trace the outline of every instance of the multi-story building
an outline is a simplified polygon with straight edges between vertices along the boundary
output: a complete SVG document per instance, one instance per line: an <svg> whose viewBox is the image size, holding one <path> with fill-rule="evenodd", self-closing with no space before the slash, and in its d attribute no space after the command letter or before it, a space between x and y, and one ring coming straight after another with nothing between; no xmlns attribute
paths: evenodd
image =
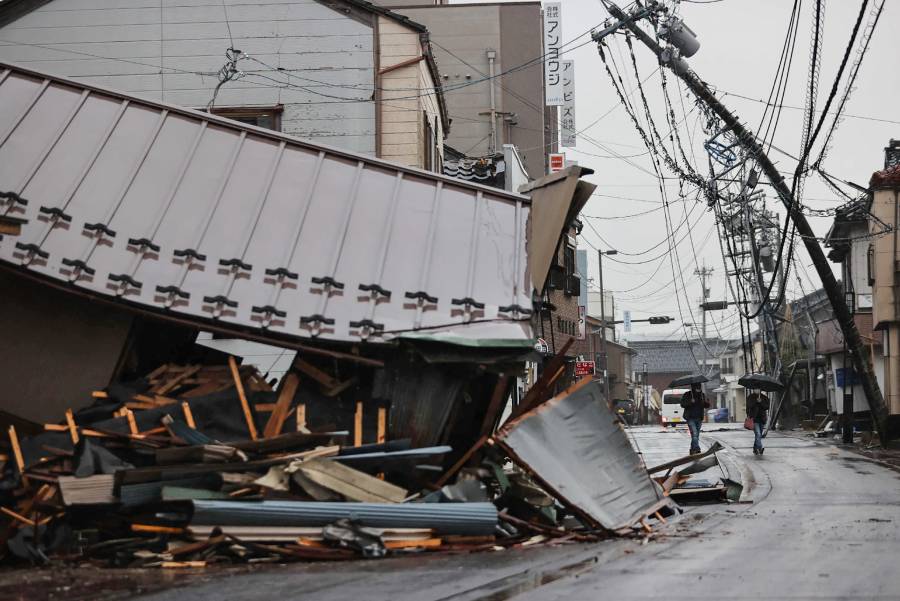
<svg viewBox="0 0 900 601"><path fill-rule="evenodd" d="M881 333L884 366L881 387L889 413L895 416L900 414L900 274L897 267L900 263L900 251L897 228L900 224L898 213L900 209L900 140L891 140L885 151L884 169L873 174L869 185L872 191L871 210L872 216L869 220L868 234L877 235L866 244L865 256L868 260L868 268L863 274L872 286L872 313L873 331ZM886 227L892 228L885 235Z"/></svg>
<svg viewBox="0 0 900 601"><path fill-rule="evenodd" d="M602 382L604 369L608 372L611 400L634 399L634 370L633 357L637 352L627 346L618 342L611 336L607 335L606 346L606 354L608 358L605 362L602 353L603 344L601 334L602 320L588 314L585 318L585 327L586 333L584 339L579 339L573 347L581 359L588 361L593 361L596 367L594 377L598 382Z"/></svg>
<svg viewBox="0 0 900 601"><path fill-rule="evenodd" d="M884 368L881 336L877 335L873 329L873 295L868 234L872 197L867 195L845 205L838 209L832 226L825 239L825 245L831 248L828 257L834 262L840 264L842 287L857 328L867 347L868 355L880 387L884 390ZM844 397L852 396L853 413L867 412L869 407L859 379L851 366L838 322L833 318L818 324L816 352L825 357L826 367L830 374L827 385L828 410L839 415L844 414Z"/></svg>
<svg viewBox="0 0 900 601"><path fill-rule="evenodd" d="M369 154L414 167L440 172L449 118L427 28L405 16L361 0L264 0L251 4L227 0L221 3L164 3L136 6L110 0L76 3L65 0L5 0L0 5L0 60L131 93L153 100L214 112L240 121L344 149Z"/></svg>
<svg viewBox="0 0 900 601"><path fill-rule="evenodd" d="M536 1L522 2L488 2L472 4L448 4L446 0L379 0L379 4L397 11L428 28L442 84L446 89L445 96L453 127L445 142L462 155L482 159L494 171L501 160L505 169L510 165L502 156L504 143L515 146L529 175L535 179L547 172L546 155L556 150L556 108L544 106L543 44L541 3Z"/></svg>

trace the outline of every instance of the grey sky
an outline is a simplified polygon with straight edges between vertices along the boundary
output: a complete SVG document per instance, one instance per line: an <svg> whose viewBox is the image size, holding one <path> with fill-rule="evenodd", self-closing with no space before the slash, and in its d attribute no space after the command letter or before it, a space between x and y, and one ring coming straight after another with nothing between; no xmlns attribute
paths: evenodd
<svg viewBox="0 0 900 601"><path fill-rule="evenodd" d="M655 178L638 169L653 170L643 145L611 87L594 43L566 53L576 61L577 127L581 129L606 115L585 132L594 142L581 135L576 151L568 151L568 157L596 170L591 179L598 184L597 195L588 204L583 214L605 218L590 220L604 240L622 253L638 253L663 241L666 233L662 209L628 219L607 219L660 208L660 196ZM723 0L711 3L682 3L682 15L701 40L701 49L688 63L703 79L718 89L765 100L775 73L792 5L789 0ZM824 168L840 178L864 184L883 163L883 149L891 137L900 139L900 112L892 98L900 97L900 71L896 67L900 43L893 30L900 17L900 1L888 0L845 113L894 121L894 124L847 117L840 125ZM642 288L618 294L618 311L631 310L634 318L668 314L681 322L673 286L658 290L673 277L668 256L645 264L625 264L604 260L604 284L609 290L629 290L655 276ZM819 89L819 106L825 101L860 6L856 0L830 0L826 8L823 58ZM712 213L704 212L692 234L698 260L716 268L710 285L712 299L724 299L727 292ZM785 105L803 107L809 59L813 3L805 1ZM563 0L563 39L568 41L603 21L608 15L599 0ZM688 299L678 279L684 321L700 321L697 303L701 288L694 274L694 257L689 238L677 248ZM796 155L800 144L802 110L784 108L774 145ZM839 199L814 176L807 179L804 201L813 208L833 207ZM763 113L763 104L728 95L722 99L746 123L755 127ZM739 336L735 312L709 313L709 335ZM624 40L619 36L611 45L629 91L635 86ZM665 124L658 73L644 84L657 122ZM581 246L589 249L591 278L597 275L596 253L587 245L610 248L586 225ZM804 292L820 284L804 250L798 257ZM652 54L635 40L635 50L642 79L657 69ZM640 325L635 325L633 334L668 335L675 327ZM677 226L694 202L671 203L672 219ZM705 165L702 132L697 128L693 146L700 165ZM658 256L665 245L645 255L610 257L622 261L642 261ZM771 157L784 171L793 171L795 162L776 152ZM826 234L830 218L810 218L818 235ZM680 132L684 141L694 132L695 110ZM674 76L669 76L670 93L680 115ZM788 294L799 296L801 289L792 273ZM678 183L669 181L669 201L677 200ZM610 155L609 149L620 155L640 155L628 158L635 166ZM769 208L785 212L770 193ZM690 222L698 218L705 205L695 207ZM682 95L689 113L693 105ZM676 235L676 240L687 231L683 228ZM585 36L571 46L587 40Z"/></svg>

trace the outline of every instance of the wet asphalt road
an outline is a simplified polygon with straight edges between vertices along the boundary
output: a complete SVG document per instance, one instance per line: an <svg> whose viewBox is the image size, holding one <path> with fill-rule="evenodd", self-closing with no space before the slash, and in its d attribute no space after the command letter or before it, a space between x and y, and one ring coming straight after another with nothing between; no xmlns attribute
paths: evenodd
<svg viewBox="0 0 900 601"><path fill-rule="evenodd" d="M164 601L210 599L234 601L312 599L319 601L354 599L379 600L551 600L726 599L730 600L807 599L900 599L900 528L900 474L833 446L773 433L768 440L766 454L760 458L752 456L752 435L740 429L706 433L704 442L709 445L714 437L730 447L740 463L749 468L756 482L750 493L753 504L694 506L667 528L667 535L643 545L630 540L455 556L408 557L396 560L289 566L219 579L137 598ZM683 454L688 443L685 431L663 433L657 428L634 428L631 433L649 465Z"/></svg>

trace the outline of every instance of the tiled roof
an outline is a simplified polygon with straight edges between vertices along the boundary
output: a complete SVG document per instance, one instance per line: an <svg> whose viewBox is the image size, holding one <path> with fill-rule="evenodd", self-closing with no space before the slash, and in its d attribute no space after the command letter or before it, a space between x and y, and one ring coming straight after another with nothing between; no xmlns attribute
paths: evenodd
<svg viewBox="0 0 900 601"><path fill-rule="evenodd" d="M885 188L900 187L900 164L899 164L877 172L873 173L870 182L870 188Z"/></svg>
<svg viewBox="0 0 900 601"><path fill-rule="evenodd" d="M697 361L701 360L705 350L699 341L692 340L690 345L683 340L664 340L658 341L647 340L630 342L629 346L638 353L632 358L632 363L636 371L643 370L643 363L647 363L647 373L693 373L698 371ZM735 341L708 339L707 344L708 350L706 355L718 356L727 350L733 348Z"/></svg>

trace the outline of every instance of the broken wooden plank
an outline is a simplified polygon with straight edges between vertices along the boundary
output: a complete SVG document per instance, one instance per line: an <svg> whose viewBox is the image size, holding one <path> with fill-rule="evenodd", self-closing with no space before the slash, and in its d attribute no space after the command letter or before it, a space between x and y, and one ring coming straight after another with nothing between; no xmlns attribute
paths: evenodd
<svg viewBox="0 0 900 601"><path fill-rule="evenodd" d="M327 397L335 397L349 388L353 385L357 383L357 377L351 377L345 381L340 383L332 387L322 390L323 395Z"/></svg>
<svg viewBox="0 0 900 601"><path fill-rule="evenodd" d="M706 451L700 454L688 455L647 469L648 474L652 474L657 472L669 470L688 463L693 463L710 455L714 454L723 448L721 444L717 441Z"/></svg>
<svg viewBox="0 0 900 601"><path fill-rule="evenodd" d="M205 568L207 562L198 560L196 561L164 561L160 564L163 569L190 569Z"/></svg>
<svg viewBox="0 0 900 601"><path fill-rule="evenodd" d="M489 441L489 437L485 436L482 436L460 459L435 482L435 487L439 488L445 485L453 475L460 470L481 447Z"/></svg>
<svg viewBox="0 0 900 601"><path fill-rule="evenodd" d="M65 417L70 434L70 437L73 445L77 445L79 441L79 437L77 427L75 423L74 418L73 412L70 407L65 413Z"/></svg>
<svg viewBox="0 0 900 601"><path fill-rule="evenodd" d="M296 410L296 430L299 432L304 432L308 431L306 424L306 405L302 403L297 405Z"/></svg>
<svg viewBox="0 0 900 601"><path fill-rule="evenodd" d="M197 365L195 366L188 366L188 368L170 379L164 384L155 388L153 392L159 395L164 395L178 387L184 381L200 371L202 366Z"/></svg>
<svg viewBox="0 0 900 601"><path fill-rule="evenodd" d="M303 476L320 486L324 487L341 495L350 501L369 502L401 503L408 495L407 490L335 461L324 459L312 459L304 462L297 468Z"/></svg>
<svg viewBox="0 0 900 601"><path fill-rule="evenodd" d="M186 424L192 429L196 429L196 426L190 405L187 401L182 401L182 408Z"/></svg>
<svg viewBox="0 0 900 601"><path fill-rule="evenodd" d="M299 358L297 358L294 363L293 367L305 374L326 388L332 389L341 384L338 380L322 370L314 366Z"/></svg>
<svg viewBox="0 0 900 601"><path fill-rule="evenodd" d="M362 445L363 437L363 401L357 401L354 419L354 446L358 447Z"/></svg>
<svg viewBox="0 0 900 601"><path fill-rule="evenodd" d="M296 392L299 385L299 379L296 374L290 373L286 377L281 389L273 411L266 424L263 435L266 439L280 434L285 420Z"/></svg>
<svg viewBox="0 0 900 601"><path fill-rule="evenodd" d="M125 414L128 424L130 433L133 435L137 435L140 434L133 411L126 409L127 413Z"/></svg>
<svg viewBox="0 0 900 601"><path fill-rule="evenodd" d="M0 507L0 511L12 518L28 526L34 527L37 524L32 520L27 518L19 514L12 510L5 507Z"/></svg>
<svg viewBox="0 0 900 601"><path fill-rule="evenodd" d="M492 433L503 408L503 402L506 398L505 394L508 390L509 376L503 374L498 380L487 408L480 432L480 436L488 436Z"/></svg>
<svg viewBox="0 0 900 601"><path fill-rule="evenodd" d="M390 540L383 543L386 549L395 550L417 548L439 548L442 544L442 539L438 538L428 538L430 539L412 540Z"/></svg>
<svg viewBox="0 0 900 601"><path fill-rule="evenodd" d="M15 426L11 425L8 431L9 438L12 448L17 468L21 476L25 478L24 469L25 471L25 465Z"/></svg>
<svg viewBox="0 0 900 601"><path fill-rule="evenodd" d="M378 408L377 421L377 428L376 443L380 444L385 442L386 438L387 414L387 408L383 406Z"/></svg>
<svg viewBox="0 0 900 601"><path fill-rule="evenodd" d="M234 382L240 401L251 439L256 440L258 437L256 426L253 418L249 403L247 399L238 369L237 362L233 356L229 356L228 360Z"/></svg>

